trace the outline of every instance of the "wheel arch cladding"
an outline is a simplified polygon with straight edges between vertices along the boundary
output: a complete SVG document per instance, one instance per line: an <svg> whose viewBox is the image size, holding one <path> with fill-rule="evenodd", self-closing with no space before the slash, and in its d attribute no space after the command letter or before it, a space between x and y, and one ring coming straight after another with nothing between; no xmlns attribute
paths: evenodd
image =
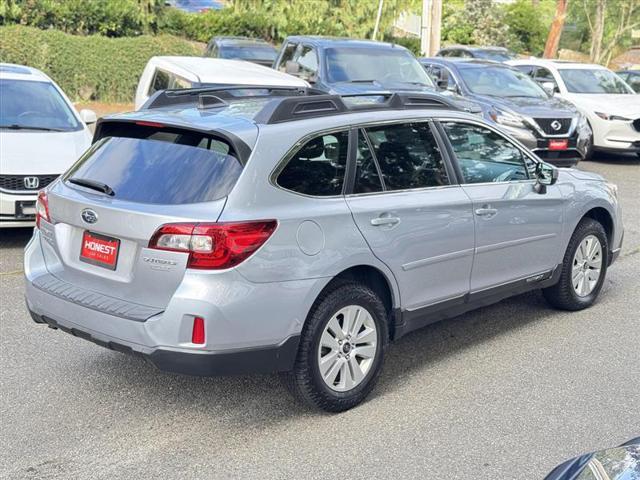
<svg viewBox="0 0 640 480"><path fill-rule="evenodd" d="M584 214L582 218L590 218L596 221L602 225L604 229L607 236L607 240L610 248L612 248L614 231L614 224L613 219L611 215L608 210L602 207L596 207L589 210Z"/></svg>
<svg viewBox="0 0 640 480"><path fill-rule="evenodd" d="M391 281L384 273L374 266L368 265L356 265L348 268L342 271L332 278L317 296L320 296L344 282L355 282L367 286L379 297L383 304L387 313L387 319L390 339L394 339L395 323L395 309L399 305L395 305L394 296Z"/></svg>

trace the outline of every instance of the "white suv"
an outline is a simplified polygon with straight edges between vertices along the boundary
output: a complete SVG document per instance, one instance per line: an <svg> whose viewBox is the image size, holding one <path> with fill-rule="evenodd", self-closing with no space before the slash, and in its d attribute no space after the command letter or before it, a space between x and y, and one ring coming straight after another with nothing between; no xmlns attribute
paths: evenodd
<svg viewBox="0 0 640 480"><path fill-rule="evenodd" d="M507 62L530 76L545 88L570 101L586 116L593 131L593 145L591 150L608 151L614 153L635 153L640 155L640 97L619 76L601 65L546 60L528 59Z"/></svg>
<svg viewBox="0 0 640 480"><path fill-rule="evenodd" d="M58 175L67 170L90 145L92 136L86 125L96 121L96 114L90 110L84 110L78 113L64 93L48 76L36 69L18 65L0 63L0 227L31 227L35 220L35 204L38 191L56 179Z"/></svg>

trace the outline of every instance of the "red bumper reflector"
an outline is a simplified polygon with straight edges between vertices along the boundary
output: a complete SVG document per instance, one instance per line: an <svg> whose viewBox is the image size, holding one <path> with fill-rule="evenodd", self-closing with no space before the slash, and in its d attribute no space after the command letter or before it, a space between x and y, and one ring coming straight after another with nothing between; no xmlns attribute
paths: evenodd
<svg viewBox="0 0 640 480"><path fill-rule="evenodd" d="M195 317L193 321L192 339L192 343L201 345L205 343L205 334L204 319L200 317Z"/></svg>

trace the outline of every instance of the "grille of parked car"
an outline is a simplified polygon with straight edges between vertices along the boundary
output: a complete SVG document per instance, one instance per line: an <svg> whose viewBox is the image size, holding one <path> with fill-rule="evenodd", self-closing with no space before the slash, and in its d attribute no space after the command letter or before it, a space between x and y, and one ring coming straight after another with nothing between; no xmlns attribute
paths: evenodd
<svg viewBox="0 0 640 480"><path fill-rule="evenodd" d="M55 180L59 176L55 174L49 175L0 175L0 188L5 190L16 191L36 191L45 187Z"/></svg>
<svg viewBox="0 0 640 480"><path fill-rule="evenodd" d="M543 131L546 135L562 135L568 133L570 129L572 121L572 118L562 118L558 119L554 118L535 118L535 120L538 125Z"/></svg>
<svg viewBox="0 0 640 480"><path fill-rule="evenodd" d="M639 119L634 120L633 125L635 129L635 130L640 132L640 118L637 118Z"/></svg>

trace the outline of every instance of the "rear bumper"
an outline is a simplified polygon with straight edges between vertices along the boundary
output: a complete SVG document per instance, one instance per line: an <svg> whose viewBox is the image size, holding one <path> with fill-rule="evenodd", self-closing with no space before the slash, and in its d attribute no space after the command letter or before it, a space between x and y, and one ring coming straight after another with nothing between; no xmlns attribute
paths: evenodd
<svg viewBox="0 0 640 480"><path fill-rule="evenodd" d="M108 349L140 357L160 370L167 372L198 376L211 376L254 373L269 373L287 371L292 368L297 352L300 335L291 336L278 345L218 352L202 352L198 353L181 351L160 348L144 351L118 340L100 338L67 323L63 321L59 322L48 317L37 314L29 309L30 314L35 323L46 324L51 328L59 329L74 336L90 341Z"/></svg>
<svg viewBox="0 0 640 480"><path fill-rule="evenodd" d="M41 232L37 231L25 250L25 287L27 308L36 322L46 324L114 350L131 353L142 356L162 370L193 375L213 375L231 373L287 371L293 367L299 337L304 321L315 296L314 289L320 288L324 281L317 279L268 283L252 283L233 269L215 274L188 271L167 305L162 308L140 305L105 295L80 285L73 285L60 279L59 274L49 272L42 253L46 243L40 241ZM196 315L205 321L206 340L204 344L192 344L193 319Z"/></svg>

